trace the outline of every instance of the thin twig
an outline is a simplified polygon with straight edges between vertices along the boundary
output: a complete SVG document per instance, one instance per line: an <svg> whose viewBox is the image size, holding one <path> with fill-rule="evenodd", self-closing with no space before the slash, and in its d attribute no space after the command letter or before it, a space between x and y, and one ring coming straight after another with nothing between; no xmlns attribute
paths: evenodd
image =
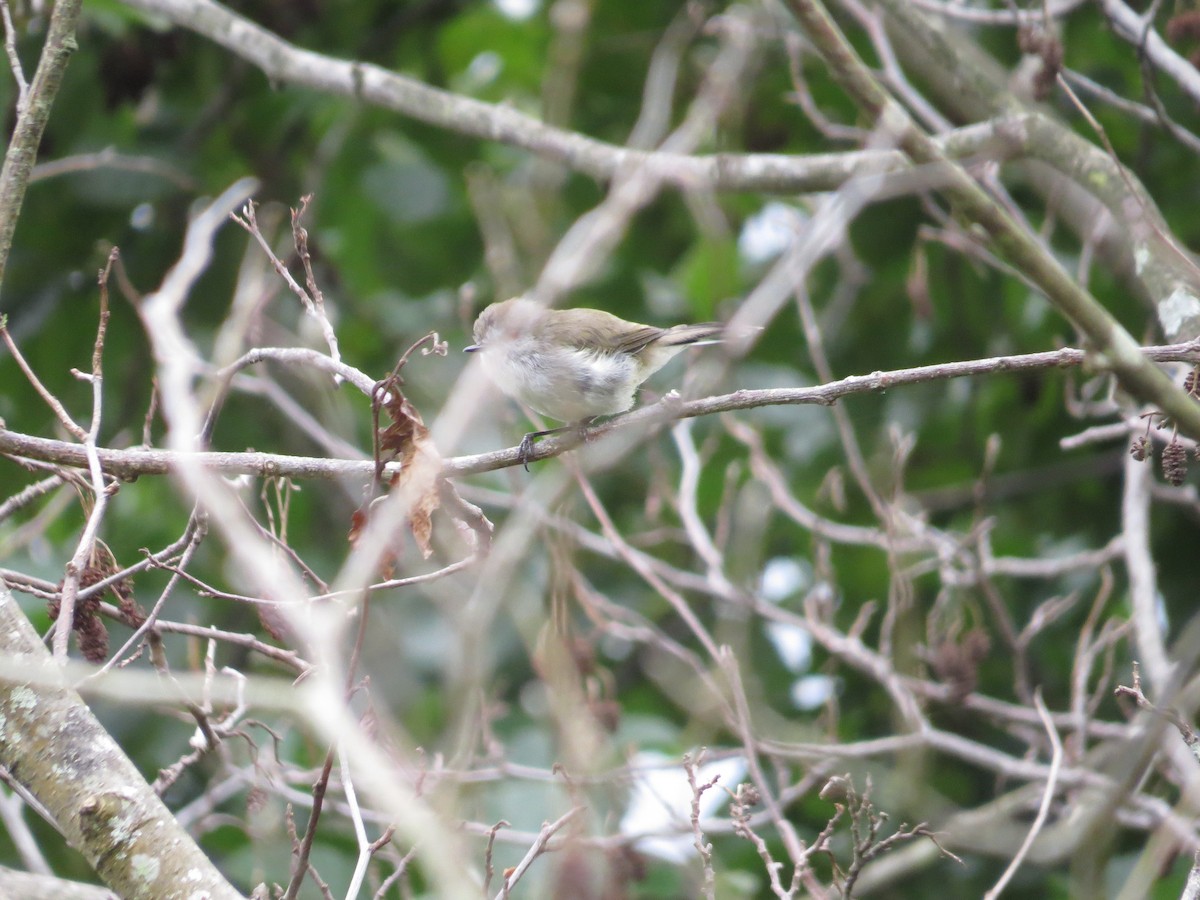
<svg viewBox="0 0 1200 900"><path fill-rule="evenodd" d="M18 114L23 113L27 103L29 88L17 50L16 43L16 32L7 0L0 0L0 15L2 15L5 34L4 45L18 90L17 110Z"/></svg>
<svg viewBox="0 0 1200 900"><path fill-rule="evenodd" d="M1052 801L1055 795L1063 754L1063 747L1056 728L1051 720L1043 699L1040 685L1034 692L1033 697L1035 706L1042 721L1051 745L1051 760L1041 803L1036 817L1020 847L1009 863L998 882L984 895L985 900L994 900L999 897L1018 869L1032 848L1047 819Z"/></svg>
<svg viewBox="0 0 1200 900"><path fill-rule="evenodd" d="M546 849L551 838L576 815L583 811L584 807L576 806L552 823L545 824L542 828L533 844L519 863L510 871L505 874L502 889L495 895L494 900L507 900L511 890L529 869L532 864Z"/></svg>

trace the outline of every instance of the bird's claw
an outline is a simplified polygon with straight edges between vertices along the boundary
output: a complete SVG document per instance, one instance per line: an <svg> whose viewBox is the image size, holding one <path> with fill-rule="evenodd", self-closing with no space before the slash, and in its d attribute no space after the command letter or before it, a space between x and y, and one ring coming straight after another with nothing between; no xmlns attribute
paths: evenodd
<svg viewBox="0 0 1200 900"><path fill-rule="evenodd" d="M578 433L580 439L583 443L588 444L594 440L594 436L591 430L592 427L600 417L598 416L593 416L580 421L577 425Z"/></svg>
<svg viewBox="0 0 1200 900"><path fill-rule="evenodd" d="M527 473L529 470L528 462L534 451L534 433L528 433L522 439L519 445L517 461L523 466Z"/></svg>
<svg viewBox="0 0 1200 900"><path fill-rule="evenodd" d="M529 472L528 463L533 457L535 441L539 438L566 433L574 433L580 441L586 442L591 440L592 436L588 430L598 417L591 417L575 423L552 429L527 433L522 439L518 447L517 461Z"/></svg>

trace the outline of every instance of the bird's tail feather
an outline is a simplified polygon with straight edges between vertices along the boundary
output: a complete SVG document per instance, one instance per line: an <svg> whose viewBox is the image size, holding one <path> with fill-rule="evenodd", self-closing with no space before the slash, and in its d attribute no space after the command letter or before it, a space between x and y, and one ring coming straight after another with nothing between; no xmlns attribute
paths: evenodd
<svg viewBox="0 0 1200 900"><path fill-rule="evenodd" d="M680 325L667 329L657 342L664 346L690 345L689 344L699 345L720 343L723 339L725 327L722 323L702 323L698 324Z"/></svg>

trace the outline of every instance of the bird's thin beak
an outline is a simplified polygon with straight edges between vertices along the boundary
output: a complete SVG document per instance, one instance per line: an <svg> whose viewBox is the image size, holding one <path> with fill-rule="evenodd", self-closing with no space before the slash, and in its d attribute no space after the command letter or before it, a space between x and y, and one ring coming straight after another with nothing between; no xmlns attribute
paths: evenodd
<svg viewBox="0 0 1200 900"><path fill-rule="evenodd" d="M478 351L482 349L482 345L472 345L464 348L463 352L469 353Z"/></svg>

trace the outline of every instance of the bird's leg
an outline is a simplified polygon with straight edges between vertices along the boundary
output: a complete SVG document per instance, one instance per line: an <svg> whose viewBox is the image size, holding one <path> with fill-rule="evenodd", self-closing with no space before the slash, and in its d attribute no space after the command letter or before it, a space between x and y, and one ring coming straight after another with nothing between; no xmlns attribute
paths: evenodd
<svg viewBox="0 0 1200 900"><path fill-rule="evenodd" d="M577 422L551 429L527 433L522 439L518 448L518 460L528 473L528 461L533 453L535 441L543 437L568 432L576 432L582 439L586 440L586 429L600 417L592 416L581 420Z"/></svg>
<svg viewBox="0 0 1200 900"><path fill-rule="evenodd" d="M534 451L534 444L537 439L571 430L574 426L568 425L556 428L527 433L522 439L518 448L518 460L527 472L529 471L528 462Z"/></svg>

